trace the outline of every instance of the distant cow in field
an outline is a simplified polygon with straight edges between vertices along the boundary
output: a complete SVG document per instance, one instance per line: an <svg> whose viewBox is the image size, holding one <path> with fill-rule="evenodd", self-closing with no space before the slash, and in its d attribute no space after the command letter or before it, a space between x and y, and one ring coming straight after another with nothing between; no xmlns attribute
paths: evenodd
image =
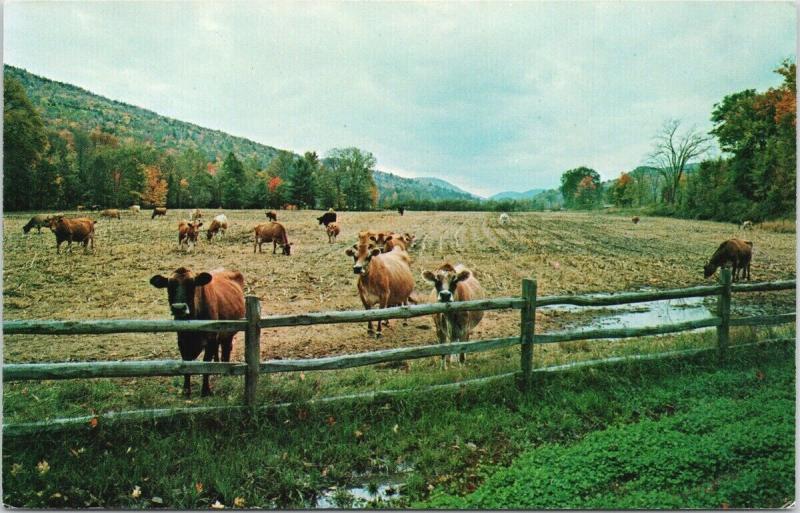
<svg viewBox="0 0 800 513"><path fill-rule="evenodd" d="M277 213L274 211L268 211L266 212L265 213L266 217L271 221L277 221Z"/></svg>
<svg viewBox="0 0 800 513"><path fill-rule="evenodd" d="M92 211L99 211L101 210L101 206L97 204L95 204L90 207L91 212Z"/></svg>
<svg viewBox="0 0 800 513"><path fill-rule="evenodd" d="M410 299L414 286L414 279L410 269L408 254L404 251L398 248L388 253L381 253L381 248L371 247L364 243L355 245L346 250L346 254L354 259L353 272L359 276L357 286L360 298L365 309L369 310L373 305L377 304L379 308L406 304ZM381 337L382 322L378 321L376 337ZM368 334L374 334L371 320L368 324Z"/></svg>
<svg viewBox="0 0 800 513"><path fill-rule="evenodd" d="M750 268L753 244L752 242L734 238L724 241L718 248L704 267L704 276L707 278L713 275L719 266L724 266L730 263L733 269L733 282L738 281L739 277L750 280Z"/></svg>
<svg viewBox="0 0 800 513"><path fill-rule="evenodd" d="M324 225L327 229L328 224L332 223L337 221L337 216L336 212L330 211L324 214L316 219L317 219L320 225Z"/></svg>
<svg viewBox="0 0 800 513"><path fill-rule="evenodd" d="M101 217L104 217L121 219L121 215L119 210L117 209L105 209L100 213Z"/></svg>
<svg viewBox="0 0 800 513"><path fill-rule="evenodd" d="M461 264L454 266L446 262L433 272L425 270L423 277L435 285L430 297L433 302L441 302L464 301L481 299L485 297L484 291L472 272ZM476 327L483 317L483 311L478 310L433 315L439 343L468 341L472 330ZM463 364L465 360L465 353L459 353L459 363ZM446 368L446 357L442 355L442 367ZM451 355L451 362L455 355Z"/></svg>
<svg viewBox="0 0 800 513"><path fill-rule="evenodd" d="M82 211L86 210L86 206L82 205L77 205L76 208L77 211Z"/></svg>
<svg viewBox="0 0 800 513"><path fill-rule="evenodd" d="M499 224L501 225L505 225L509 223L510 219L507 213L502 213L499 217Z"/></svg>
<svg viewBox="0 0 800 513"><path fill-rule="evenodd" d="M634 224L638 224L640 220L639 216L635 216L631 218L631 220Z"/></svg>
<svg viewBox="0 0 800 513"><path fill-rule="evenodd" d="M42 214L37 214L30 219L27 224L22 227L23 231L26 235L33 227L37 228L37 232L41 233L41 227L47 227L51 218L52 217Z"/></svg>
<svg viewBox="0 0 800 513"><path fill-rule="evenodd" d="M158 216L166 216L167 211L167 207L155 207L152 212L151 219L153 219Z"/></svg>
<svg viewBox="0 0 800 513"><path fill-rule="evenodd" d="M220 237L224 236L225 233L228 228L228 220L225 214L220 214L215 216L207 230L206 234L207 236L207 240L211 241L214 235L219 234Z"/></svg>
<svg viewBox="0 0 800 513"><path fill-rule="evenodd" d="M398 213L402 216L404 215L405 209L405 208L401 206L401 207L398 208Z"/></svg>
<svg viewBox="0 0 800 513"><path fill-rule="evenodd" d="M741 229L744 230L749 230L753 228L753 224L752 221L746 220L741 225Z"/></svg>
<svg viewBox="0 0 800 513"><path fill-rule="evenodd" d="M57 253L60 253L60 246L62 242L68 241L68 249L71 253L71 246L72 242L83 243L85 253L91 243L92 250L94 250L94 232L96 221L86 218L67 219L63 216L51 217L48 224L49 229L55 234L57 243Z"/></svg>
<svg viewBox="0 0 800 513"><path fill-rule="evenodd" d="M340 232L340 226L336 223L331 223L327 225L326 230L329 241L329 243L334 243L336 239Z"/></svg>
<svg viewBox="0 0 800 513"><path fill-rule="evenodd" d="M132 205L128 207L128 208L131 213L134 214L138 215L140 213L141 209L140 205Z"/></svg>
<svg viewBox="0 0 800 513"><path fill-rule="evenodd" d="M154 275L149 281L155 288L167 288L170 309L175 319L208 320L238 320L245 316L244 279L240 272L219 269L194 275L190 269L180 267L168 278L161 275ZM187 332L177 331L179 350L184 361L194 360L204 351L203 361L220 360L219 351L221 347L221 361L229 362L235 332ZM202 396L210 395L209 375L203 375ZM191 396L190 374L184 374L184 396Z"/></svg>
<svg viewBox="0 0 800 513"><path fill-rule="evenodd" d="M257 248L259 253L262 253L262 243L273 242L273 254L275 254L278 244L282 247L284 256L290 256L292 243L288 243L287 233L285 228L281 223L275 222L271 222L257 225L254 229L254 254Z"/></svg>
<svg viewBox="0 0 800 513"><path fill-rule="evenodd" d="M204 223L196 221L188 222L185 220L179 221L178 230L178 245L181 249L185 243L187 251L194 248L197 242L200 227Z"/></svg>
<svg viewBox="0 0 800 513"><path fill-rule="evenodd" d="M190 211L190 220L195 221L202 218L203 216L201 210L195 208Z"/></svg>

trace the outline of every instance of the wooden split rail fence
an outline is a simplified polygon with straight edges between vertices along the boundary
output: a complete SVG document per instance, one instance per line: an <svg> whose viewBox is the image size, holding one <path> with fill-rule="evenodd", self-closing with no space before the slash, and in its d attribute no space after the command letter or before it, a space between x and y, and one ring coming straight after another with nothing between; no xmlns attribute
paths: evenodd
<svg viewBox="0 0 800 513"><path fill-rule="evenodd" d="M259 299L253 296L246 297L246 319L234 321L174 320L22 321L3 321L4 335L22 334L59 335L194 331L245 331L245 363L162 360L158 361L122 361L67 363L7 364L3 366L3 381L160 376L195 374L241 375L245 377L244 406L255 407L257 382L261 374L296 371L333 370L441 355L492 350L517 345L521 346L521 387L529 388L533 366L533 345L593 339L626 338L665 334L716 326L719 357L725 358L729 342L730 326L763 326L795 322L795 313L735 318L730 317L732 292L777 291L797 288L795 280L740 284L732 284L730 270L722 269L719 284L658 291L630 292L606 295L570 295L537 297L537 282L532 279L522 280L522 297L509 297L449 303L438 303L357 311L336 311L301 314L262 316ZM373 321L473 310L497 310L518 308L521 312L520 336L464 342L418 346L312 359L260 360L261 330L265 328ZM606 306L704 296L719 296L716 315L705 319L637 328L602 329L540 334L535 334L535 310L539 307L555 305ZM5 432L14 425L5 425Z"/></svg>

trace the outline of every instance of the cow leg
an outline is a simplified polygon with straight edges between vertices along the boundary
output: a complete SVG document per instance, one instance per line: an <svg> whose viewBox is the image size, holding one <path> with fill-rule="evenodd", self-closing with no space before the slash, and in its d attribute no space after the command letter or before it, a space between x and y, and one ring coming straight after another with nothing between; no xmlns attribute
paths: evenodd
<svg viewBox="0 0 800 513"><path fill-rule="evenodd" d="M191 388L190 375L188 374L184 374L184 378L183 393L186 398L192 397L191 396Z"/></svg>
<svg viewBox="0 0 800 513"><path fill-rule="evenodd" d="M440 344L447 344L447 330L446 321L444 318L443 314L439 314L439 316L434 318L436 330L437 339ZM441 355L440 360L440 365L442 370L447 370L447 355Z"/></svg>
<svg viewBox="0 0 800 513"><path fill-rule="evenodd" d="M461 352L463 353L459 353L459 364L460 366L465 364L466 358L466 353ZM467 332L463 335L462 339L465 343L469 341L469 333Z"/></svg>
<svg viewBox="0 0 800 513"><path fill-rule="evenodd" d="M203 362L210 362L218 353L218 342L216 341L213 342L209 341L203 356ZM209 380L210 376L207 374L203 374L203 382L201 394L202 397L210 396L211 392Z"/></svg>
<svg viewBox="0 0 800 513"><path fill-rule="evenodd" d="M233 344L233 338L232 336L226 340L223 340L220 345L222 354L221 358L223 362L229 362Z"/></svg>
<svg viewBox="0 0 800 513"><path fill-rule="evenodd" d="M277 245L277 241L273 241L273 254L277 253L276 252Z"/></svg>

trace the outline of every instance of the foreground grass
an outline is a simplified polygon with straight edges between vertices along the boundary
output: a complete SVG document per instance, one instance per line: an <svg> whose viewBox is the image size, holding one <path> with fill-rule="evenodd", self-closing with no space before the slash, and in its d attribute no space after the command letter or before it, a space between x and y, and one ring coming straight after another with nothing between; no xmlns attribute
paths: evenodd
<svg viewBox="0 0 800 513"><path fill-rule="evenodd" d="M87 427L68 433L43 435L27 439L3 439L3 500L9 506L40 507L206 508L218 500L228 508L236 504L261 507L309 507L320 490L333 486L376 484L405 469L400 497L391 504L396 507L448 505L471 506L479 493L486 497L518 469L539 469L543 458L548 459L545 468L555 468L554 457L564 457L558 464L577 481L562 480L563 493L588 494L585 503L564 503L554 507L650 507L654 505L719 507L724 502L731 506L776 507L793 495L794 349L787 345L736 349L730 361L720 367L712 355L655 362L631 363L538 376L532 393L520 393L510 379L483 386L360 401L300 405L263 411L250 420L219 416L150 423ZM604 471L590 479L574 470L582 463L600 469L614 439L624 468L639 478ZM697 490L711 489L704 504L700 490L696 495L669 495L669 490L692 481ZM758 460L769 450L771 462L762 461L764 470L745 464L739 445ZM605 502L589 502L597 489ZM519 502L516 507L534 507L535 502ZM677 444L661 448L662 439Z"/></svg>

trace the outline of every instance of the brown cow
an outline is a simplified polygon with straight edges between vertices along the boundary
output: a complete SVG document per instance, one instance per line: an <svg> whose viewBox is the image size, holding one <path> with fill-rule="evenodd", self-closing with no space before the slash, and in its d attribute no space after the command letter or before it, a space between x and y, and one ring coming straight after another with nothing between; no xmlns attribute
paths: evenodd
<svg viewBox="0 0 800 513"><path fill-rule="evenodd" d="M194 248L197 242L200 227L204 223L196 221L188 222L185 220L181 220L178 226L178 244L180 249L185 243L186 245L187 251Z"/></svg>
<svg viewBox="0 0 800 513"><path fill-rule="evenodd" d="M274 211L269 211L264 213L269 220L273 221L277 221L277 213Z"/></svg>
<svg viewBox="0 0 800 513"><path fill-rule="evenodd" d="M153 219L158 216L166 216L167 211L167 207L154 207L151 217L151 219Z"/></svg>
<svg viewBox="0 0 800 513"><path fill-rule="evenodd" d="M49 216L42 214L38 214L33 216L23 228L22 227L23 231L26 235L33 227L37 228L37 232L41 233L41 227L47 227L51 218L55 216ZM61 215L62 216L64 214L57 214L56 216Z"/></svg>
<svg viewBox="0 0 800 513"><path fill-rule="evenodd" d="M455 267L446 262L433 272L425 271L422 276L435 285L430 296L431 300L440 302L463 301L481 299L485 297L484 292L478 281L470 270L458 263ZM470 333L482 319L483 311L464 311L445 314L435 314L434 319L439 343L457 342L469 340ZM459 364L465 363L465 353L459 353ZM442 367L446 369L446 357L442 355ZM451 361L455 357L451 354Z"/></svg>
<svg viewBox="0 0 800 513"><path fill-rule="evenodd" d="M402 234L396 233L391 233L385 237L383 245L383 252L391 252L395 247L399 247L407 252L414 240L414 235L409 233Z"/></svg>
<svg viewBox="0 0 800 513"><path fill-rule="evenodd" d="M103 217L114 218L121 219L120 211L117 209L105 209L99 214Z"/></svg>
<svg viewBox="0 0 800 513"><path fill-rule="evenodd" d="M68 248L71 253L71 242L83 243L85 253L88 249L89 243L94 251L94 226L97 222L87 218L66 219L63 215L52 217L49 221L48 227L55 234L57 243L57 253L60 253L60 244L65 241L68 241Z"/></svg>
<svg viewBox="0 0 800 513"><path fill-rule="evenodd" d="M227 218L225 214L220 214L215 216L211 224L207 230L207 240L210 241L212 240L213 236L219 233L221 238L225 233L228 227L228 222Z"/></svg>
<svg viewBox="0 0 800 513"><path fill-rule="evenodd" d="M278 244L282 247L284 255L289 256L291 253L291 245L293 244L288 242L287 233L285 228L281 223L275 222L258 224L254 229L254 254L257 247L260 254L262 251L262 244L266 242L273 242L273 254L275 254Z"/></svg>
<svg viewBox="0 0 800 513"><path fill-rule="evenodd" d="M638 224L638 223L640 220L639 216L633 216L631 220L634 224Z"/></svg>
<svg viewBox="0 0 800 513"><path fill-rule="evenodd" d="M202 218L203 216L202 212L198 209L196 208L190 211L190 220L195 221Z"/></svg>
<svg viewBox="0 0 800 513"><path fill-rule="evenodd" d="M244 279L240 272L219 269L194 275L191 270L181 267L175 271L170 278L157 274L150 279L150 284L157 288L167 288L168 296L171 312L176 319L210 320L238 320L245 316ZM204 351L203 361L220 360L219 351L221 347L221 361L229 362L235 332L187 332L177 331L179 349L183 360L188 361L194 360ZM203 377L202 396L210 395L209 377L206 373ZM190 374L184 374L184 394L189 397L191 393Z"/></svg>
<svg viewBox="0 0 800 513"><path fill-rule="evenodd" d="M368 310L377 303L380 309L390 306L403 305L408 302L414 287L414 279L409 266L408 256L406 252L398 248L391 252L382 254L380 248L371 247L366 244L358 244L346 250L346 254L354 258L353 272L359 276L357 286L362 304ZM381 336L382 324L379 320L376 338ZM373 334L372 322L368 321L368 333Z"/></svg>
<svg viewBox="0 0 800 513"><path fill-rule="evenodd" d="M326 230L329 241L329 243L335 242L336 238L340 232L340 226L336 223L331 223L327 225Z"/></svg>
<svg viewBox="0 0 800 513"><path fill-rule="evenodd" d="M718 248L704 267L704 277L707 278L713 275L718 267L731 263L733 270L733 282L737 281L740 273L742 278L750 280L750 266L752 255L753 242L734 238L723 242Z"/></svg>

